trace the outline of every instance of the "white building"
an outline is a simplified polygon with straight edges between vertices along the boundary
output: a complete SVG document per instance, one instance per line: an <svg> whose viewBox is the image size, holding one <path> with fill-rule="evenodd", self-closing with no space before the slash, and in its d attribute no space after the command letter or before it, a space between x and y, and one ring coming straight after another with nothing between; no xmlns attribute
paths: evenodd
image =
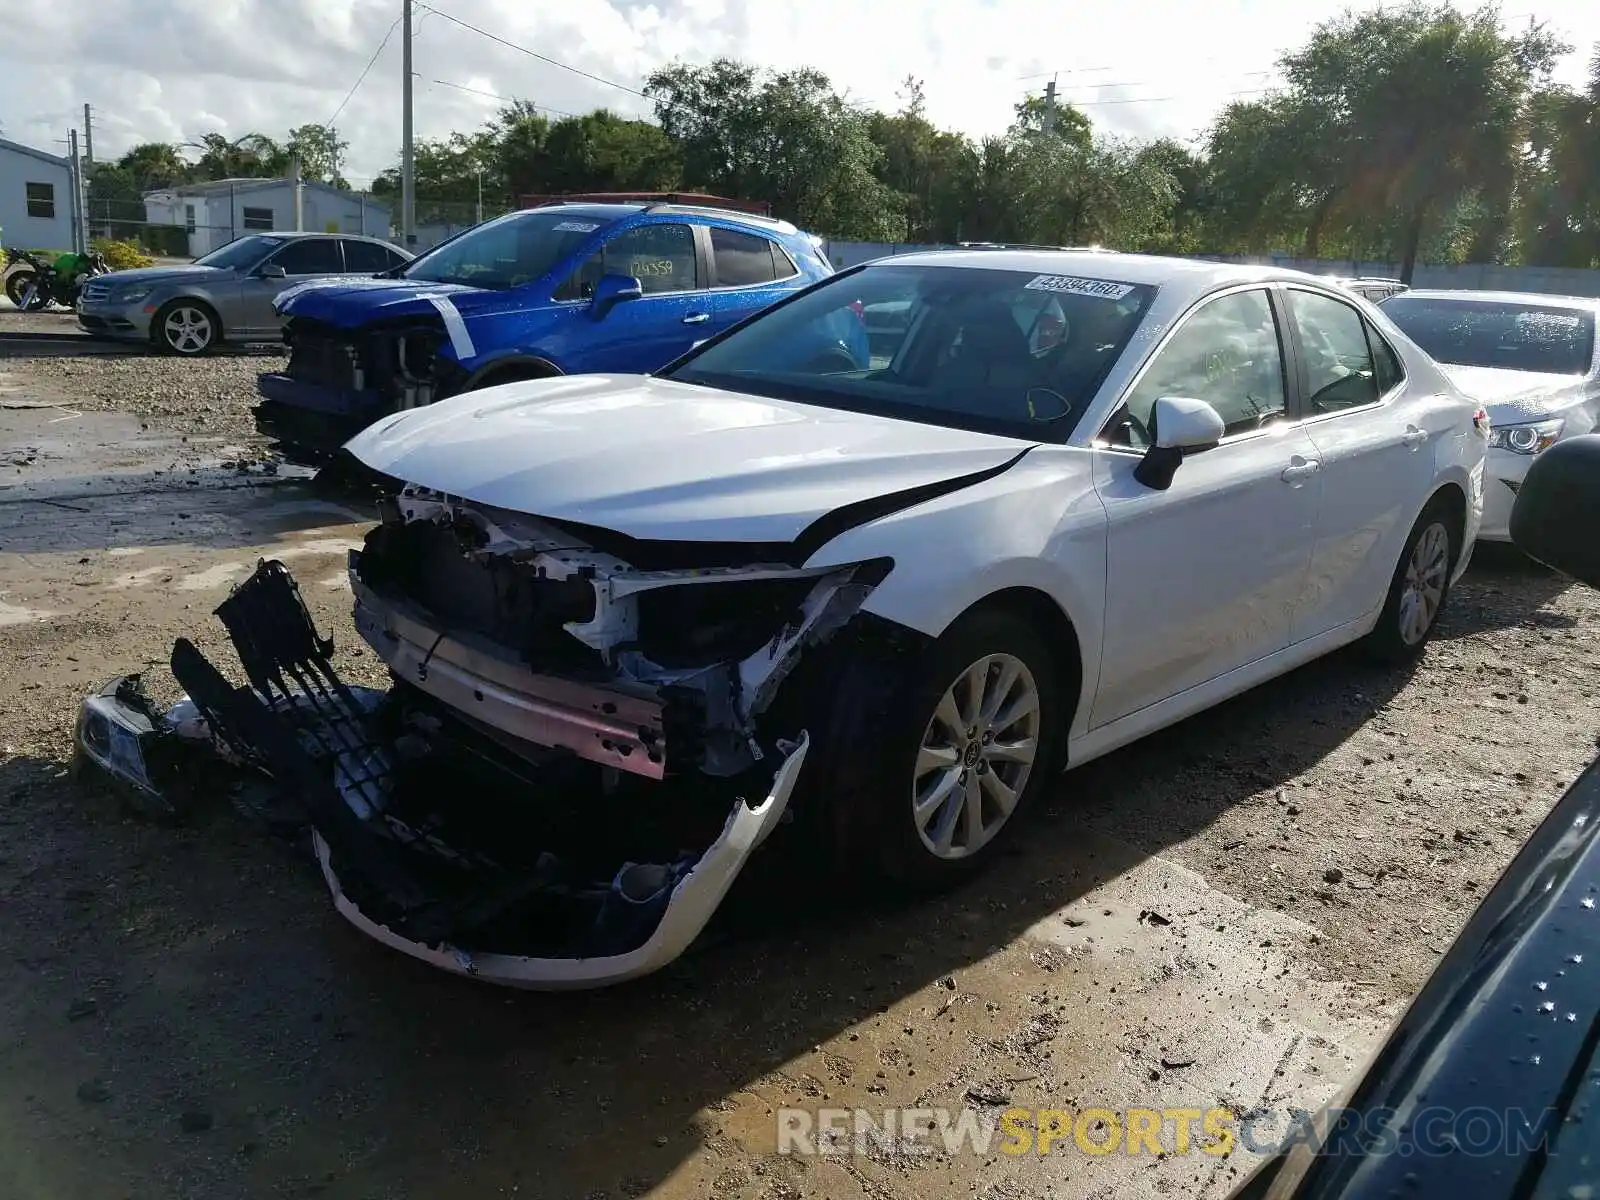
<svg viewBox="0 0 1600 1200"><path fill-rule="evenodd" d="M46 250L69 250L73 247L72 174L69 160L0 137L0 245Z"/></svg>
<svg viewBox="0 0 1600 1200"><path fill-rule="evenodd" d="M179 226L188 229L189 254L196 258L248 233L296 231L293 181L289 179L236 178L181 186L144 195L147 222L154 224ZM302 182L301 231L362 234L386 238L390 236L391 216L389 208L366 197L317 182Z"/></svg>

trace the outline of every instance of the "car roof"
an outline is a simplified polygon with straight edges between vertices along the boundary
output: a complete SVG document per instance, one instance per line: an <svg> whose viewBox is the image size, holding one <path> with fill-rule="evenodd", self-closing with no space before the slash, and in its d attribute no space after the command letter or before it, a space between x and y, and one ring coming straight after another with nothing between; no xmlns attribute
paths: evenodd
<svg viewBox="0 0 1600 1200"><path fill-rule="evenodd" d="M994 269L1095 278L1133 284L1168 287L1198 296L1231 283L1298 282L1329 288L1336 286L1330 278L1282 268L1085 249L1033 250L982 249L916 252L875 260L875 265L930 266L953 269Z"/></svg>
<svg viewBox="0 0 1600 1200"><path fill-rule="evenodd" d="M545 204L520 211L557 214L611 221L647 213L659 215L699 216L732 221L766 229L776 235L793 235L800 232L793 224L785 220L761 214L707 205L665 202L636 202L610 203L587 202Z"/></svg>
<svg viewBox="0 0 1600 1200"><path fill-rule="evenodd" d="M1434 299L1506 304L1524 304L1533 306L1577 308L1592 311L1600 311L1600 297L1589 297L1555 294L1502 291L1478 291L1439 289L1421 290L1413 289L1403 294L1407 300L1421 299L1428 300Z"/></svg>

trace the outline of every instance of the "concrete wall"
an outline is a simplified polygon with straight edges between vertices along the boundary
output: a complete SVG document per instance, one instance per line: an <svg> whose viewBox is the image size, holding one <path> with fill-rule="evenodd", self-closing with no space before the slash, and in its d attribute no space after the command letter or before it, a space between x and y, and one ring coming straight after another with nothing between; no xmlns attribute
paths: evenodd
<svg viewBox="0 0 1600 1200"><path fill-rule="evenodd" d="M70 169L67 159L48 155L40 156L0 143L0 244L24 248L62 251L71 249L73 244L72 190ZM48 183L54 188L54 216L49 218L32 217L27 214L26 183Z"/></svg>
<svg viewBox="0 0 1600 1200"><path fill-rule="evenodd" d="M1450 266L1418 265L1412 285L1421 288L1516 291L1566 295L1600 296L1600 270L1576 268L1521 267L1487 264L1467 264ZM1398 277L1399 264L1345 260L1312 260L1275 256L1237 256L1203 255L1207 260L1272 265L1326 275ZM925 245L832 241L826 243L830 261L840 269L877 258L912 252L956 247Z"/></svg>

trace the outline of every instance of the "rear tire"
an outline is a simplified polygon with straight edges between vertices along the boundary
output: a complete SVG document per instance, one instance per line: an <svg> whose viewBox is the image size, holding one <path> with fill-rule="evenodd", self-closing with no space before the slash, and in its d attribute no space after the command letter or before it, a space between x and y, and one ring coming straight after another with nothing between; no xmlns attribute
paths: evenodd
<svg viewBox="0 0 1600 1200"><path fill-rule="evenodd" d="M22 298L28 283L36 276L36 272L26 269L12 271L5 279L5 293L8 300L20 311L23 307Z"/></svg>
<svg viewBox="0 0 1600 1200"><path fill-rule="evenodd" d="M1405 543L1376 626L1360 644L1369 659L1386 666L1400 665L1419 657L1431 637L1448 600L1453 569L1460 558L1462 535L1460 521L1447 503L1438 497L1430 501L1415 523Z"/></svg>

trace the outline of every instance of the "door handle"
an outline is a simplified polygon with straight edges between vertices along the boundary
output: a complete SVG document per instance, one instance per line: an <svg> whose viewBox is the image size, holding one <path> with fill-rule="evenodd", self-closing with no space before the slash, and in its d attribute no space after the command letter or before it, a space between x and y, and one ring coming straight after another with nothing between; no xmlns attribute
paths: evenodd
<svg viewBox="0 0 1600 1200"><path fill-rule="evenodd" d="M1402 444L1414 450L1426 442L1429 436L1428 432L1414 425L1408 425L1401 439Z"/></svg>
<svg viewBox="0 0 1600 1200"><path fill-rule="evenodd" d="M700 324L709 320L710 313L691 313L682 319L682 324L691 325Z"/></svg>
<svg viewBox="0 0 1600 1200"><path fill-rule="evenodd" d="M1287 482L1296 485L1311 477L1320 470L1321 464L1320 460L1314 459L1306 459L1297 455L1292 457L1290 465L1281 472L1280 478Z"/></svg>

